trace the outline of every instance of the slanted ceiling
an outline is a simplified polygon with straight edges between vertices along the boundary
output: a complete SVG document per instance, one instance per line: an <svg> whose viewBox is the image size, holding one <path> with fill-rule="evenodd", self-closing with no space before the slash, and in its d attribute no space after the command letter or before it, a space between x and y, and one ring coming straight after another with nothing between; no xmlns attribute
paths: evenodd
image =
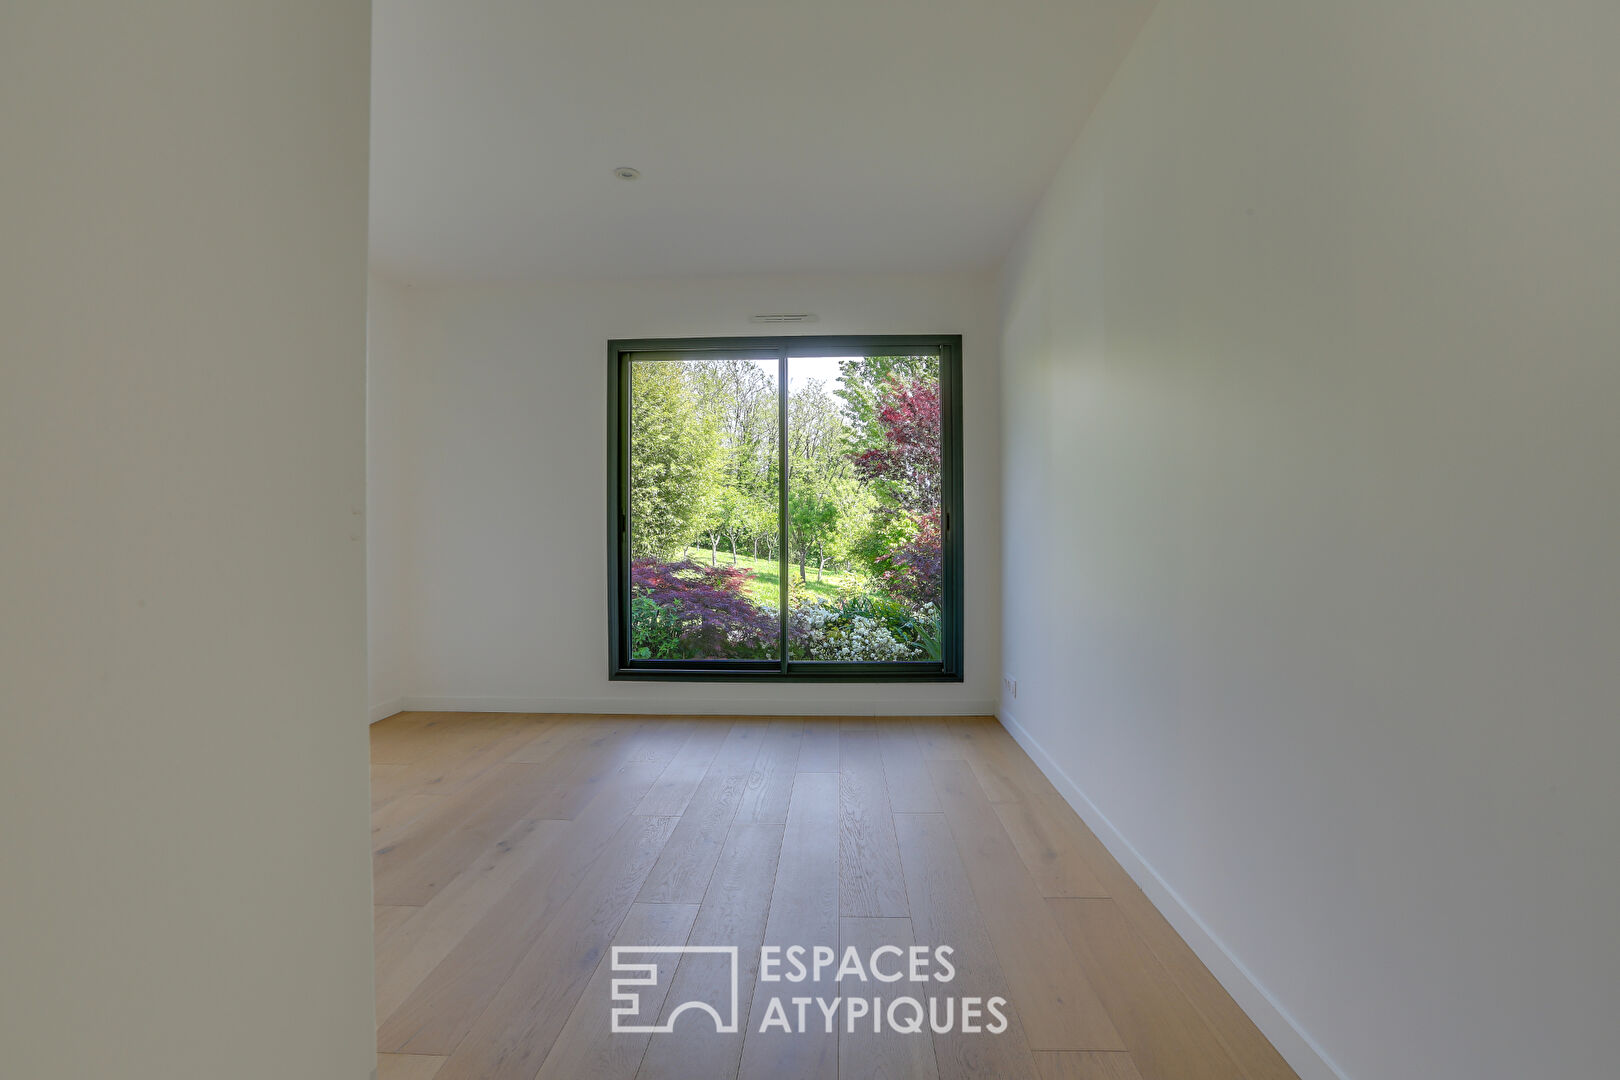
<svg viewBox="0 0 1620 1080"><path fill-rule="evenodd" d="M795 272L969 270L991 267L1002 257L1153 4L1146 0L538 0L375 0L373 45L372 252L375 266L398 277L430 280ZM638 180L617 180L612 170L627 164L642 172Z"/></svg>

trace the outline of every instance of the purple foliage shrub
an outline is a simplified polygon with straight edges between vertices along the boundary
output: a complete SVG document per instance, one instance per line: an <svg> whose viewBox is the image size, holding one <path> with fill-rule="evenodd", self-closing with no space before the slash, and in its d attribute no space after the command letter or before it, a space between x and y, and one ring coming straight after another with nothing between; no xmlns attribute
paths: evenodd
<svg viewBox="0 0 1620 1080"><path fill-rule="evenodd" d="M690 561L668 561L646 558L633 560L631 567L632 598L658 605L657 624L657 642L634 640L632 648L651 647L654 659L709 658L754 658L774 654L779 626L774 615L760 610L743 594L744 584L753 571L725 566L709 567ZM652 634L641 635L639 621L633 617L633 636L651 639Z"/></svg>
<svg viewBox="0 0 1620 1080"><path fill-rule="evenodd" d="M931 602L937 605L942 604L943 559L942 540L937 513L917 520L917 535L911 540L895 547L877 558L878 575L877 582L888 594L913 606Z"/></svg>

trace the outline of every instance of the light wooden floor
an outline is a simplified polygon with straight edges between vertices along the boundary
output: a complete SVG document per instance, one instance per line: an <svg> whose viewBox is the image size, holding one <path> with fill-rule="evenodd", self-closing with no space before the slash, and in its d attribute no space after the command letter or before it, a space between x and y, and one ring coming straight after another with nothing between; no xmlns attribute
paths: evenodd
<svg viewBox="0 0 1620 1080"><path fill-rule="evenodd" d="M626 1078L968 1077L1058 1080L1269 1080L1295 1075L994 719L718 719L407 713L372 725L373 811L380 1080L504 1080ZM950 944L957 976L932 992L1009 999L1010 1024L1004 1034L873 1034L868 1021L825 1034L812 1004L810 1033L759 1032L768 994L753 994L760 945L797 943L860 947ZM741 1032L720 1036L706 1017L686 1013L671 1035L609 1035L608 956L611 943L739 945ZM663 962L642 1014L691 998L723 1002L730 978L724 958L692 955ZM828 980L770 992L831 998L841 991ZM844 983L846 996L895 996L912 991Z"/></svg>

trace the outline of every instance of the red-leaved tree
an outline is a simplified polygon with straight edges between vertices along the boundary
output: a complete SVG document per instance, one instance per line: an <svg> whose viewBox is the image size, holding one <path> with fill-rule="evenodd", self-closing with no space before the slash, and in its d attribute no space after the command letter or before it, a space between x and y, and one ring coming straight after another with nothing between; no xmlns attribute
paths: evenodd
<svg viewBox="0 0 1620 1080"><path fill-rule="evenodd" d="M855 466L863 478L872 481L895 506L917 516L937 515L940 503L941 461L941 416L938 386L935 380L920 379L909 383L894 381L887 386L877 418L884 428L882 445L864 450L855 457Z"/></svg>
<svg viewBox="0 0 1620 1080"><path fill-rule="evenodd" d="M876 558L885 591L913 604L939 600L943 571L941 520L941 413L938 383L930 378L907 382L892 380L885 390L877 418L882 426L882 443L854 456L859 475L871 482L884 501L883 512L905 518L913 537Z"/></svg>

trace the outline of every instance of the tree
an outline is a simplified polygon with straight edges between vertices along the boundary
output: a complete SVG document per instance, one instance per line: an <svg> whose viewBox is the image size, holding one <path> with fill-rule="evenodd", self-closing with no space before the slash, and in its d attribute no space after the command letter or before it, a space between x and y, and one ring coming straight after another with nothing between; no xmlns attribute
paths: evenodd
<svg viewBox="0 0 1620 1080"><path fill-rule="evenodd" d="M916 605L928 600L938 603L943 571L941 519L941 414L937 380L922 379L906 382L892 378L879 401L874 424L880 436L866 449L852 456L858 474L869 482L880 503L863 551L887 591Z"/></svg>
<svg viewBox="0 0 1620 1080"><path fill-rule="evenodd" d="M788 458L820 463L841 455L845 448L846 426L837 400L821 380L809 379L790 395L788 410Z"/></svg>
<svg viewBox="0 0 1620 1080"><path fill-rule="evenodd" d="M714 472L720 457L720 435L714 423L698 411L683 363L648 361L631 365L631 432L630 461L631 555L664 558L691 542L708 511L715 493Z"/></svg>
<svg viewBox="0 0 1620 1080"><path fill-rule="evenodd" d="M754 497L748 499L743 505L740 517L743 532L751 541L753 559L757 561L759 556L759 546L761 542L767 543L769 554L774 555L776 534L778 529L778 507L773 499Z"/></svg>
<svg viewBox="0 0 1620 1080"><path fill-rule="evenodd" d="M800 583L806 582L806 565L809 552L814 547L824 547L827 535L836 530L838 523L838 506L830 476L812 459L799 457L791 461L789 473L788 515L790 538L797 556Z"/></svg>
<svg viewBox="0 0 1620 1080"><path fill-rule="evenodd" d="M773 362L728 358L689 362L693 387L698 407L717 428L726 457L723 468L726 476L735 480L742 491L754 491L763 472L774 463L777 421L776 381Z"/></svg>
<svg viewBox="0 0 1620 1080"><path fill-rule="evenodd" d="M883 437L883 426L880 420L883 398L893 383L908 384L930 383L938 387L939 357L929 356L889 356L856 358L842 361L840 365L840 387L837 392L847 423L848 450L853 456L880 445Z"/></svg>
<svg viewBox="0 0 1620 1080"><path fill-rule="evenodd" d="M873 483L880 495L900 509L917 516L937 515L940 506L941 462L940 403L937 382L922 380L909 383L891 381L882 398L876 420L882 437L876 443L853 457L861 477Z"/></svg>
<svg viewBox="0 0 1620 1080"><path fill-rule="evenodd" d="M817 561L817 581L821 581L829 558L835 561L851 557L853 543L860 534L873 508L871 496L855 473L849 461L840 454L831 454L820 459L795 458L790 468L789 501L789 525L792 542L798 557L800 582L807 581L807 564L812 551Z"/></svg>
<svg viewBox="0 0 1620 1080"><path fill-rule="evenodd" d="M799 581L807 581L806 566L812 550L817 555L819 582L828 549L840 550L838 538L846 523L845 511L852 503L851 487L856 483L845 449L846 431L838 402L821 380L809 379L792 393L788 405L788 456L790 462L788 492L789 540L799 562Z"/></svg>
<svg viewBox="0 0 1620 1080"><path fill-rule="evenodd" d="M874 510L874 500L867 486L861 482L845 459L835 459L835 465L825 476L825 493L835 509L831 528L823 531L816 537L818 560L818 583L829 560L835 564L846 563L855 554L858 540L865 532Z"/></svg>
<svg viewBox="0 0 1620 1080"><path fill-rule="evenodd" d="M734 358L686 362L695 407L718 435L720 450L713 469L713 492L697 525L710 547L711 565L716 565L719 545L723 539L730 547L734 566L738 541L753 534L757 558L760 524L765 514L775 515L777 406L775 363Z"/></svg>
<svg viewBox="0 0 1620 1080"><path fill-rule="evenodd" d="M730 545L732 567L737 564L736 546L738 537L746 533L751 517L753 500L729 478L717 485L715 497L710 502L708 515L703 530L708 533L711 543L711 566L716 565L718 543L720 538L725 538Z"/></svg>

